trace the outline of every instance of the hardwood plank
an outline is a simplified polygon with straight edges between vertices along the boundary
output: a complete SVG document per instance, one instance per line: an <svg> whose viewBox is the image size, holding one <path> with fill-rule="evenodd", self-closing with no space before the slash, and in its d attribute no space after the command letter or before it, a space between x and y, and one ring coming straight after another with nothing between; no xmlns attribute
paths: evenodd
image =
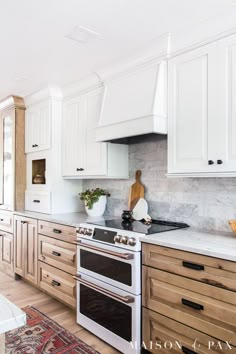
<svg viewBox="0 0 236 354"><path fill-rule="evenodd" d="M21 308L27 306L33 306L63 327L73 334L78 338L94 348L102 354L117 354L121 353L76 323L76 312L65 305L22 280L18 281L15 280L5 274L0 272L0 293L7 297L11 301Z"/></svg>

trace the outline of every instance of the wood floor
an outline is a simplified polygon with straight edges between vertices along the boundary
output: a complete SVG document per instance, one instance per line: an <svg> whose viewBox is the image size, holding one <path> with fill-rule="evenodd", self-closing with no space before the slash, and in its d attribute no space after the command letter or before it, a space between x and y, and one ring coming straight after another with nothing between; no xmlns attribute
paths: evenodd
<svg viewBox="0 0 236 354"><path fill-rule="evenodd" d="M83 328L76 324L76 315L74 311L56 300L30 285L22 280L17 281L10 277L0 272L0 293L21 308L30 305L35 307L42 312L72 333L77 337L95 349L102 354L119 354L119 352Z"/></svg>

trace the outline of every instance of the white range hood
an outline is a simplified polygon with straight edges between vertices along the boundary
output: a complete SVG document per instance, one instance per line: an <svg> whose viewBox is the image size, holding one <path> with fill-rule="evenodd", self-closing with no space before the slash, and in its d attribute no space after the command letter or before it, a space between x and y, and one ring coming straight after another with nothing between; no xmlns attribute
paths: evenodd
<svg viewBox="0 0 236 354"><path fill-rule="evenodd" d="M104 95L100 119L96 132L96 141L110 141L123 138L152 133L167 134L167 65L166 61L156 61L138 67L117 75L111 79L104 81Z"/></svg>

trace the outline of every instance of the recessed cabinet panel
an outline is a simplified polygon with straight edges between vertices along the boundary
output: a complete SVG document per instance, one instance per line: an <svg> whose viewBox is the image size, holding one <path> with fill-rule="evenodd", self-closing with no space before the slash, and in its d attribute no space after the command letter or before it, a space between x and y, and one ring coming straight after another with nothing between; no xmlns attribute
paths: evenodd
<svg viewBox="0 0 236 354"><path fill-rule="evenodd" d="M193 51L177 57L170 61L169 66L169 173L173 172L208 171L208 139L207 135L208 129L208 77L209 57L208 50L202 50Z"/></svg>
<svg viewBox="0 0 236 354"><path fill-rule="evenodd" d="M46 101L27 108L26 113L26 144L25 151L26 153L40 151L49 149L51 145L51 111L50 102Z"/></svg>
<svg viewBox="0 0 236 354"><path fill-rule="evenodd" d="M107 143L96 142L96 128L98 124L102 96L100 90L97 90L86 96L86 123L85 142L86 150L85 157L86 155L85 165L85 169L86 175L106 175L107 171Z"/></svg>
<svg viewBox="0 0 236 354"><path fill-rule="evenodd" d="M74 176L80 174L82 168L84 171L84 164L85 162L84 158L85 140L84 123L85 125L84 116L84 98L76 97L65 102L64 107L63 113L62 136L62 176Z"/></svg>
<svg viewBox="0 0 236 354"><path fill-rule="evenodd" d="M6 274L12 275L13 273L13 236L12 234L0 231L0 270Z"/></svg>

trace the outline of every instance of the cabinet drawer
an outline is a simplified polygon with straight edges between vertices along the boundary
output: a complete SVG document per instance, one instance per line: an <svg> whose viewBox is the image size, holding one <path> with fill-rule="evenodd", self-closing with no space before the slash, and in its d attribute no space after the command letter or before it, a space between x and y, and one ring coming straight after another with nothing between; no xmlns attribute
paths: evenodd
<svg viewBox="0 0 236 354"><path fill-rule="evenodd" d="M30 211L44 213L49 214L51 210L51 204L50 193L48 192L26 192L25 195L25 208Z"/></svg>
<svg viewBox="0 0 236 354"><path fill-rule="evenodd" d="M200 281L204 283L230 290L236 291L236 271L235 262L228 261L216 258L196 254L164 247L146 244L143 244L142 253L143 264L162 270Z"/></svg>
<svg viewBox="0 0 236 354"><path fill-rule="evenodd" d="M72 243L76 241L76 228L59 224L43 221L39 220L38 223L38 232L41 234L55 238L59 240L62 240L66 242L70 242Z"/></svg>
<svg viewBox="0 0 236 354"><path fill-rule="evenodd" d="M236 349L232 347L230 350L225 342L218 340L192 328L150 310L143 308L143 334L142 343L145 344L146 349L151 351L153 353L174 353L211 354L228 352L234 354L236 354Z"/></svg>
<svg viewBox="0 0 236 354"><path fill-rule="evenodd" d="M76 270L76 246L69 243L45 236L41 235L38 235L38 254L39 260L56 267L69 273L75 276Z"/></svg>
<svg viewBox="0 0 236 354"><path fill-rule="evenodd" d="M185 278L155 269L143 266L143 306L148 308L203 332L211 336L227 341L227 340L236 345L236 326L235 317L236 319L235 293L230 291L221 289L205 284L200 284L199 282Z"/></svg>
<svg viewBox="0 0 236 354"><path fill-rule="evenodd" d="M56 297L72 307L75 308L76 304L76 283L70 274L64 272L41 262L38 262L39 266L39 279L38 284L41 289Z"/></svg>
<svg viewBox="0 0 236 354"><path fill-rule="evenodd" d="M8 232L13 232L13 214L12 212L4 211L1 210L0 213L0 230L2 230Z"/></svg>

